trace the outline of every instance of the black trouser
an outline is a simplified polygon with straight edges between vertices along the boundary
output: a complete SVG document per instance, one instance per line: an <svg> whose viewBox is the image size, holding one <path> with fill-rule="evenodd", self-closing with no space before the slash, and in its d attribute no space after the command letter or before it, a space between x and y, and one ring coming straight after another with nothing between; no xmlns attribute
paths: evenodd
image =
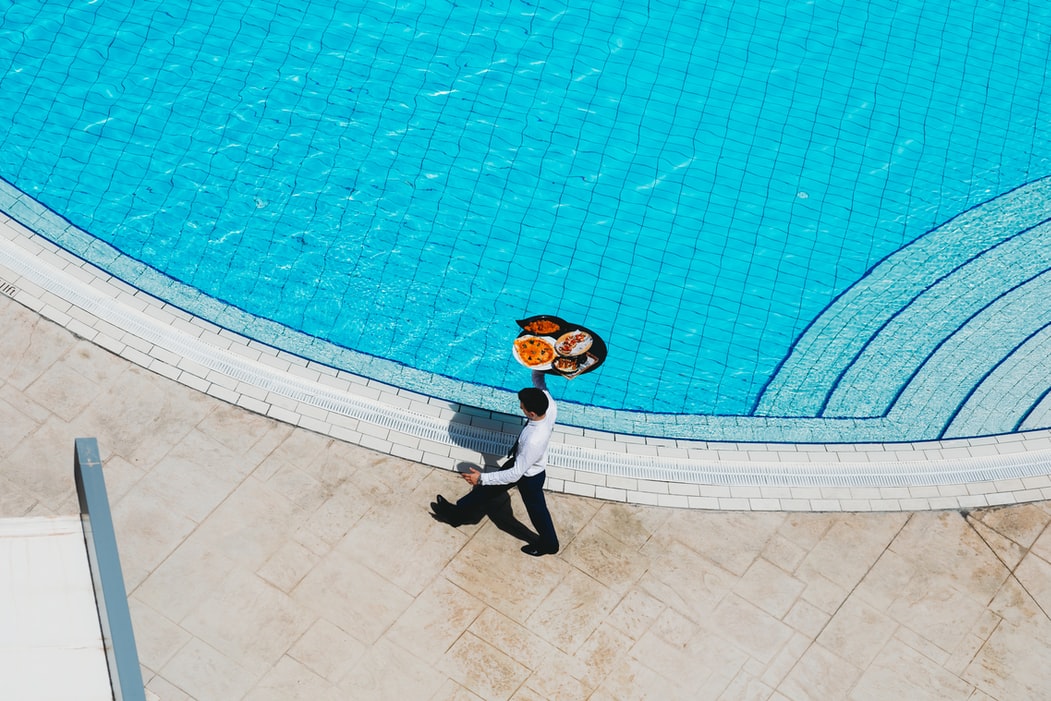
<svg viewBox="0 0 1051 701"><path fill-rule="evenodd" d="M470 492L456 502L457 509L464 517L480 515L491 500L509 491L512 487L517 486L531 522L539 537L535 544L540 550L551 553L558 552L559 544L551 516L547 507L543 489L546 478L546 471L534 476L520 478L518 482L506 485L483 485L474 487Z"/></svg>

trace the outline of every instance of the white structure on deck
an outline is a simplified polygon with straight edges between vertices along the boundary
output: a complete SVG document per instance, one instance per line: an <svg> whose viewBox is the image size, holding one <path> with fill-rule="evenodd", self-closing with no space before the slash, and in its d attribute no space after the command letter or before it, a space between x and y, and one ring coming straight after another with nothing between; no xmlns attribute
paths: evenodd
<svg viewBox="0 0 1051 701"><path fill-rule="evenodd" d="M47 700L112 701L113 696L82 524L80 516L0 519L0 698L26 701Z"/></svg>

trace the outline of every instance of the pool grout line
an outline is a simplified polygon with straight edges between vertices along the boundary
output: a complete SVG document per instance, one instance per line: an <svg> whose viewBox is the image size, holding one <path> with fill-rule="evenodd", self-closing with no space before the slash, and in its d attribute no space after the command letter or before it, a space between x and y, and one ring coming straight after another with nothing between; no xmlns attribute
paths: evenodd
<svg viewBox="0 0 1051 701"><path fill-rule="evenodd" d="M511 442L519 419L491 411L440 401L331 368L260 344L182 311L113 278L7 217L0 224L0 292L105 349L188 387L255 412L343 440L442 469L454 470L459 461L479 461L481 453L501 454ZM550 451L549 489L600 499L683 508L800 511L885 511L970 508L1051 498L1051 430L998 438L900 444L758 444L651 439L572 427L557 432Z"/></svg>

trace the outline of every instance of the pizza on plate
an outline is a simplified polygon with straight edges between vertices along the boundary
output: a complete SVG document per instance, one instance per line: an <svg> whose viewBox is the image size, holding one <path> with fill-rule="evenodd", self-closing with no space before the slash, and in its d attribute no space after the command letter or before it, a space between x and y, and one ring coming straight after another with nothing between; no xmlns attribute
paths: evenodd
<svg viewBox="0 0 1051 701"><path fill-rule="evenodd" d="M521 362L530 367L535 367L547 364L554 360L556 353L554 348L550 341L534 336L524 336L515 340L514 345Z"/></svg>

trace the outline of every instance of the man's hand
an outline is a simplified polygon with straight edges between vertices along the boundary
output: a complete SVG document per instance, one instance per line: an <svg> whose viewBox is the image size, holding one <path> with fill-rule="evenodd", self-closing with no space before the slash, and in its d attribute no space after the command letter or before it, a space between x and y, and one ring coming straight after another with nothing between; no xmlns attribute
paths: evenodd
<svg viewBox="0 0 1051 701"><path fill-rule="evenodd" d="M472 467L469 472L462 473L462 476L470 485L475 486L480 482L481 472L476 469Z"/></svg>

